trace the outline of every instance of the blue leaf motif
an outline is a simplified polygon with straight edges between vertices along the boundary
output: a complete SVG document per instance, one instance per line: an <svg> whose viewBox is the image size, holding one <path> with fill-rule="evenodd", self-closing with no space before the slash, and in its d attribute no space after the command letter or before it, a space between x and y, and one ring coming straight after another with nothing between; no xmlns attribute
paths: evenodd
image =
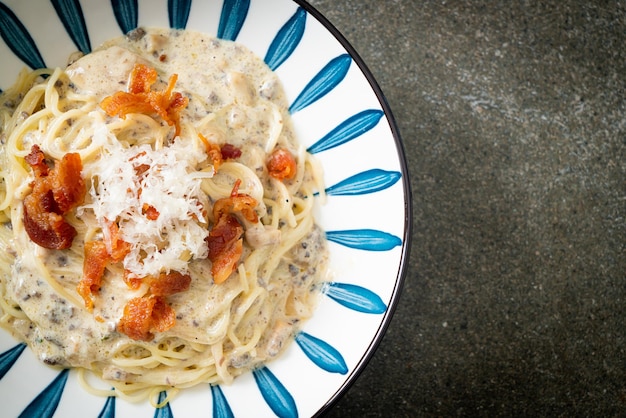
<svg viewBox="0 0 626 418"><path fill-rule="evenodd" d="M225 0L223 6L219 23L217 37L223 39L235 41L240 31L247 16L250 4L250 0Z"/></svg>
<svg viewBox="0 0 626 418"><path fill-rule="evenodd" d="M69 374L69 369L63 369L57 376L23 411L20 415L20 418L24 417L25 418L48 418L52 417L58 406Z"/></svg>
<svg viewBox="0 0 626 418"><path fill-rule="evenodd" d="M402 241L400 238L388 233L376 230L368 229L360 229L358 230L328 231L326 234L328 240L351 248L372 251L387 251L401 245Z"/></svg>
<svg viewBox="0 0 626 418"><path fill-rule="evenodd" d="M26 344L20 343L0 355L0 379L2 379L6 373L10 370L26 347Z"/></svg>
<svg viewBox="0 0 626 418"><path fill-rule="evenodd" d="M383 314L387 309L387 307L380 297L370 290L360 286L343 283L330 283L324 291L329 297L347 308L363 313L374 314Z"/></svg>
<svg viewBox="0 0 626 418"><path fill-rule="evenodd" d="M380 191L390 187L398 181L401 177L401 173L394 171L387 171L380 169L372 169L352 176L332 186L328 187L325 191L327 195L343 196L354 195L361 195Z"/></svg>
<svg viewBox="0 0 626 418"><path fill-rule="evenodd" d="M32 69L45 68L46 66L38 49L28 31L13 12L5 4L0 2L0 35L12 52Z"/></svg>
<svg viewBox="0 0 626 418"><path fill-rule="evenodd" d="M170 403L166 403L163 407L155 409L154 418L173 418L173 415L171 410ZM167 395L166 391L162 391L159 393L158 402L159 404L163 402L167 396Z"/></svg>
<svg viewBox="0 0 626 418"><path fill-rule="evenodd" d="M274 413L281 418L294 418L298 416L297 408L294 399L290 393L267 367L263 367L253 371L253 375L263 397Z"/></svg>
<svg viewBox="0 0 626 418"><path fill-rule="evenodd" d="M265 63L274 71L294 52L302 38L305 28L307 13L303 8L299 7L296 12L279 31L271 44L264 59Z"/></svg>
<svg viewBox="0 0 626 418"><path fill-rule="evenodd" d="M342 355L333 347L324 341L303 332L297 334L295 339L297 343L310 360L324 370L333 373L345 374L348 372L348 368Z"/></svg>
<svg viewBox="0 0 626 418"><path fill-rule="evenodd" d="M384 114L382 110L374 109L366 110L352 116L340 124L308 149L309 153L318 153L336 147L362 135L376 126Z"/></svg>
<svg viewBox="0 0 626 418"><path fill-rule="evenodd" d="M115 414L116 398L113 396L109 396L102 410L98 416L98 418L115 418Z"/></svg>
<svg viewBox="0 0 626 418"><path fill-rule="evenodd" d="M212 398L213 402L212 415L213 418L233 418L234 416L232 411L220 387L216 385L214 386L210 386L211 390Z"/></svg>
<svg viewBox="0 0 626 418"><path fill-rule="evenodd" d="M292 114L308 106L321 98L334 89L345 77L349 69L352 60L349 54L342 54L329 62L305 87L289 108L289 112Z"/></svg>
<svg viewBox="0 0 626 418"><path fill-rule="evenodd" d="M191 7L191 0L168 0L168 14L170 27L174 29L183 29L186 27Z"/></svg>
<svg viewBox="0 0 626 418"><path fill-rule="evenodd" d="M78 0L50 0L54 7L67 32L79 50L86 54L92 51L84 17L81 6Z"/></svg>
<svg viewBox="0 0 626 418"><path fill-rule="evenodd" d="M138 0L111 0L111 5L113 9L116 20L123 33L127 33L136 28L138 24Z"/></svg>

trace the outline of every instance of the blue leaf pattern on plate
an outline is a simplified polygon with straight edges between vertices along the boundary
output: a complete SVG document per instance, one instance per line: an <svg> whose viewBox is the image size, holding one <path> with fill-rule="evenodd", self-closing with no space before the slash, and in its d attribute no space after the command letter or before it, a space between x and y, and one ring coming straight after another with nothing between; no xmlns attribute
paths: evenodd
<svg viewBox="0 0 626 418"><path fill-rule="evenodd" d="M295 50L301 40L304 33L307 13L301 6L296 12L279 31L269 47L264 60L269 67L273 70L277 69Z"/></svg>
<svg viewBox="0 0 626 418"><path fill-rule="evenodd" d="M296 405L294 400L290 393L267 367L263 367L253 371L253 375L263 397L274 413L278 416L284 418L297 417L298 413Z"/></svg>
<svg viewBox="0 0 626 418"><path fill-rule="evenodd" d="M13 12L5 4L0 2L0 35L12 52L32 69L45 68L46 66L40 53L34 41L24 26Z"/></svg>
<svg viewBox="0 0 626 418"><path fill-rule="evenodd" d="M250 4L250 0L225 0L223 6L219 23L217 37L223 39L234 41L237 37L247 16Z"/></svg>
<svg viewBox="0 0 626 418"><path fill-rule="evenodd" d="M50 0L54 7L67 32L79 50L86 54L92 51L84 17L81 6L78 0Z"/></svg>
<svg viewBox="0 0 626 418"><path fill-rule="evenodd" d="M98 416L98 418L115 418L115 414L116 398L113 396L109 396L102 410Z"/></svg>
<svg viewBox="0 0 626 418"><path fill-rule="evenodd" d="M155 409L154 418L173 418L173 415L171 410L170 403L166 403L163 407ZM168 394L164 391L163 391L159 393L158 402L159 404L163 402L166 398Z"/></svg>
<svg viewBox="0 0 626 418"><path fill-rule="evenodd" d="M57 376L23 411L20 415L20 418L24 417L25 418L48 418L52 417L58 406L68 377L69 371L68 369L63 369Z"/></svg>
<svg viewBox="0 0 626 418"><path fill-rule="evenodd" d="M191 5L191 0L168 0L168 14L170 27L176 29L183 29L186 27L190 11Z"/></svg>
<svg viewBox="0 0 626 418"><path fill-rule="evenodd" d="M310 360L319 367L328 372L333 373L345 374L348 372L348 368L343 357L339 351L326 342L309 334L302 332L297 334L295 339L297 343Z"/></svg>
<svg viewBox="0 0 626 418"><path fill-rule="evenodd" d="M221 389L218 385L210 385L213 403L212 414L212 418L233 418L234 416L232 411Z"/></svg>
<svg viewBox="0 0 626 418"><path fill-rule="evenodd" d="M26 347L26 345L22 343L17 345L1 354L0 355L0 380L10 370Z"/></svg>
<svg viewBox="0 0 626 418"><path fill-rule="evenodd" d="M386 232L370 229L359 229L357 230L331 231L327 231L326 236L328 240L351 248L372 251L387 251L401 245L402 241L400 238Z"/></svg>
<svg viewBox="0 0 626 418"><path fill-rule="evenodd" d="M123 33L127 33L137 27L138 21L138 0L111 0L111 5L113 9L116 20Z"/></svg>
<svg viewBox="0 0 626 418"><path fill-rule="evenodd" d="M344 121L321 139L310 147L308 151L314 154L336 147L362 135L376 126L384 113L380 110L376 109L371 109L359 113L349 118Z"/></svg>
<svg viewBox="0 0 626 418"><path fill-rule="evenodd" d="M289 108L289 113L294 113L303 109L321 98L334 89L345 77L349 69L352 59L349 54L342 54L329 62L305 87Z"/></svg>
<svg viewBox="0 0 626 418"><path fill-rule="evenodd" d="M381 314L386 311L387 306L379 296L373 292L363 287L357 285L342 283L329 283L325 291L327 296L344 306L348 308L359 312L371 314Z"/></svg>
<svg viewBox="0 0 626 418"><path fill-rule="evenodd" d="M325 189L327 195L341 196L360 195L377 192L390 187L398 181L401 177L401 173L394 171L387 171L380 169L371 169L352 176L336 184Z"/></svg>

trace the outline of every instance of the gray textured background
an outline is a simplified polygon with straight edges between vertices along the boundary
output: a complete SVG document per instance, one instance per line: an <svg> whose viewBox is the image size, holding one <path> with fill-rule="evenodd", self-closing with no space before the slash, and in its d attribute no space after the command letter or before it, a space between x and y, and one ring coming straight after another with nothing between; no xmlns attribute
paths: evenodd
<svg viewBox="0 0 626 418"><path fill-rule="evenodd" d="M396 118L406 149L413 192L414 239L407 279L399 306L380 347L357 381L329 413L328 417L439 416L626 416L626 221L626 3L622 1L445 1L311 0L311 4L328 18L357 50L381 86Z"/></svg>

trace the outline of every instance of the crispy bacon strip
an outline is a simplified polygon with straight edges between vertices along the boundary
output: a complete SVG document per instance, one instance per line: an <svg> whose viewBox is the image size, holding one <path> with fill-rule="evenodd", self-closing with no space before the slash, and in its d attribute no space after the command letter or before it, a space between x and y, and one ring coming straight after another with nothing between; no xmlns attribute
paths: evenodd
<svg viewBox="0 0 626 418"><path fill-rule="evenodd" d="M136 64L131 72L131 73L128 85L128 92L132 94L137 94L150 92L152 85L157 82L158 76L156 69L147 66L142 64Z"/></svg>
<svg viewBox="0 0 626 418"><path fill-rule="evenodd" d="M123 260L130 250L130 244L124 241L120 238L118 225L114 222L108 222L108 234L104 240L92 241L85 242L84 249L83 275L77 287L77 292L81 295L85 302L85 307L91 312L94 306L93 296L98 294L107 264L111 262L118 262Z"/></svg>
<svg viewBox="0 0 626 418"><path fill-rule="evenodd" d="M125 241L121 238L118 224L115 222L108 222L108 235L105 242L109 251L109 255L111 259L111 261L116 262L122 261L130 251L131 247L129 243Z"/></svg>
<svg viewBox="0 0 626 418"><path fill-rule="evenodd" d="M118 331L127 335L131 338L136 340L149 341L155 337L151 332L152 322L152 312L156 299L152 298L137 297L132 299L125 305L123 315L117 326Z"/></svg>
<svg viewBox="0 0 626 418"><path fill-rule="evenodd" d="M149 278L148 281L150 285L150 294L157 296L169 296L184 291L188 290L191 282L191 277L187 274L183 274L176 271L172 271L168 273L162 273L158 276Z"/></svg>
<svg viewBox="0 0 626 418"><path fill-rule="evenodd" d="M153 206L146 203L145 202L142 208L142 212L146 217L147 219L152 220L157 220L160 215L160 212Z"/></svg>
<svg viewBox="0 0 626 418"><path fill-rule="evenodd" d="M241 179L238 179L235 184L231 193L230 197L219 199L215 202L213 209L213 214L216 221L217 222L221 216L230 213L239 212L249 221L255 223L258 221L258 216L255 210L257 203L256 199L246 194L239 193L238 190L241 183Z"/></svg>
<svg viewBox="0 0 626 418"><path fill-rule="evenodd" d="M156 299L152 312L152 324L154 331L159 332L163 332L168 330L172 328L175 324L175 311L168 305L163 297L155 296L150 297Z"/></svg>
<svg viewBox="0 0 626 418"><path fill-rule="evenodd" d="M84 252L83 275L77 286L77 291L84 300L85 306L90 312L93 311L94 304L92 296L98 294L106 266L110 259L106 246L103 241L89 241L85 243Z"/></svg>
<svg viewBox="0 0 626 418"><path fill-rule="evenodd" d="M188 104L189 99L178 92L174 92L174 87L178 78L177 74L173 74L170 78L166 89L162 91L152 91L152 86L158 79L156 70L143 64L136 64L131 73L127 92L120 91L103 99L100 105L109 116L118 116L122 118L131 113L140 113L150 115L159 115L169 126L175 126L175 136L180 135L180 113Z"/></svg>
<svg viewBox="0 0 626 418"><path fill-rule="evenodd" d="M270 176L279 180L291 179L295 177L297 169L297 166L295 158L288 150L281 148L277 148L271 153L266 162L266 164Z"/></svg>
<svg viewBox="0 0 626 418"><path fill-rule="evenodd" d="M141 285L143 283L143 279L139 277L131 276L131 272L130 271L125 269L123 275L123 280L128 287L133 290L137 290Z"/></svg>
<svg viewBox="0 0 626 418"><path fill-rule="evenodd" d="M52 212L47 212L36 203L33 205L30 204L30 199L24 201L24 218L23 220L25 229L30 239L38 245L45 248L59 250L66 249L70 247L77 232L74 227L65 220L62 216Z"/></svg>
<svg viewBox="0 0 626 418"><path fill-rule="evenodd" d="M208 155L211 159L215 171L217 171L224 160L230 160L240 158L243 152L237 147L231 144L226 143L221 146L208 140L204 135L198 134L199 137L205 148Z"/></svg>
<svg viewBox="0 0 626 418"><path fill-rule="evenodd" d="M208 257L212 264L212 272L214 283L218 284L222 283L230 276L241 256L243 251L243 241L242 237L244 232L243 228L237 219L232 214L226 214L220 217L209 233L206 239L208 246Z"/></svg>
<svg viewBox="0 0 626 418"><path fill-rule="evenodd" d="M174 271L169 273L163 273L156 277L146 278L150 286L148 295L131 299L124 308L124 313L117 326L118 331L136 340L149 341L153 339L155 332L164 332L175 325L175 311L167 304L165 297L188 289L191 282L191 276Z"/></svg>
<svg viewBox="0 0 626 418"><path fill-rule="evenodd" d="M227 160L232 159L236 159L242 156L242 150L232 144L226 143L222 145L220 149L221 153L223 159Z"/></svg>
<svg viewBox="0 0 626 418"><path fill-rule="evenodd" d="M133 166L135 173L137 177L142 178L146 172L150 169L150 165L146 164L135 164L134 161L138 158L145 155L146 153L147 152L143 151L139 153L130 158L129 161L133 161Z"/></svg>
<svg viewBox="0 0 626 418"><path fill-rule="evenodd" d="M223 160L221 152L219 145L216 144L210 141L202 134L197 134L202 142L209 157L212 161L213 167L215 172L218 170L220 165L222 164Z"/></svg>
<svg viewBox="0 0 626 418"><path fill-rule="evenodd" d="M225 281L233 271L243 252L243 237L244 229L233 213L240 212L247 221L258 223L258 216L254 210L257 204L256 199L246 194L237 192L242 180L237 180L229 197L217 200L214 205L213 212L215 223L206 239L208 246L208 257L212 264L212 273L215 284L219 284Z"/></svg>
<svg viewBox="0 0 626 418"><path fill-rule="evenodd" d="M60 213L65 214L83 202L86 191L85 183L80 174L82 170L82 162L79 154L75 153L69 153L64 155L59 164L56 164L50 177L54 199L58 206Z"/></svg>
<svg viewBox="0 0 626 418"><path fill-rule="evenodd" d="M25 229L31 240L42 247L50 249L65 249L70 247L76 234L76 229L65 220L64 215L83 202L86 188L81 175L82 163L79 155L74 153L67 154L50 169L46 164L44 154L37 145L33 145L29 154L25 157L25 161L32 167L35 177L31 193L25 197L23 204L24 215L23 220Z"/></svg>
<svg viewBox="0 0 626 418"><path fill-rule="evenodd" d="M26 163L28 163L32 168L36 178L44 177L49 174L49 168L45 161L45 156L38 145L34 144L31 148L30 152L25 158Z"/></svg>
<svg viewBox="0 0 626 418"><path fill-rule="evenodd" d="M175 312L166 302L162 296L146 296L131 299L125 306L123 315L117 326L117 330L135 340L146 341L151 341L154 337L154 332L163 332L169 329L175 325Z"/></svg>

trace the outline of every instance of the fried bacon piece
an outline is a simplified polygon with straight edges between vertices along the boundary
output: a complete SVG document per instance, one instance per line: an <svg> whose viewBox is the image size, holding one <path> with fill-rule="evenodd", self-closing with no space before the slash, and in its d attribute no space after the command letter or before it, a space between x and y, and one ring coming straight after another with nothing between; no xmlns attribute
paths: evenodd
<svg viewBox="0 0 626 418"><path fill-rule="evenodd" d="M256 208L257 202L254 198L246 194L239 193L238 190L242 180L237 180L229 197L220 199L216 201L213 207L213 211L214 219L218 222L219 218L229 213L240 212L249 222L256 223L258 220L258 216L254 209Z"/></svg>
<svg viewBox="0 0 626 418"><path fill-rule="evenodd" d="M175 312L166 302L164 297L151 295L142 297L133 298L126 304L122 317L117 325L117 330L135 340L146 341L151 341L154 337L154 332L163 332L171 328L175 325Z"/></svg>
<svg viewBox="0 0 626 418"><path fill-rule="evenodd" d="M146 203L145 202L142 208L142 212L146 217L147 219L152 220L157 220L160 215L160 212L153 206Z"/></svg>
<svg viewBox="0 0 626 418"><path fill-rule="evenodd" d="M24 157L26 162L30 165L34 173L36 178L44 177L49 174L49 168L45 161L45 156L38 145L34 144L31 148L30 153Z"/></svg>
<svg viewBox="0 0 626 418"><path fill-rule="evenodd" d="M215 173L223 161L222 154L219 146L215 143L210 141L202 134L198 134L199 139L201 140L205 147L205 150L212 162Z"/></svg>
<svg viewBox="0 0 626 418"><path fill-rule="evenodd" d="M208 257L212 263L212 272L214 283L218 284L222 283L230 276L241 256L243 251L243 241L242 237L244 232L243 228L234 215L226 214L219 218L206 239L208 246Z"/></svg>
<svg viewBox="0 0 626 418"><path fill-rule="evenodd" d="M222 145L220 149L221 153L223 159L227 160L232 159L236 159L242 156L242 150L232 144L226 143Z"/></svg>
<svg viewBox="0 0 626 418"><path fill-rule="evenodd" d="M117 330L135 340L148 341L153 340L155 332L164 332L175 325L175 311L167 304L165 297L188 289L191 282L191 276L174 271L169 273L162 273L156 277L150 277L146 279L150 286L148 295L131 299L124 308L124 313L117 326Z"/></svg>
<svg viewBox="0 0 626 418"><path fill-rule="evenodd" d="M94 303L91 296L98 293L100 289L102 279L106 266L110 259L106 246L103 241L89 241L85 243L84 252L83 275L77 286L77 292L84 300L85 306L90 312L93 311Z"/></svg>
<svg viewBox="0 0 626 418"><path fill-rule="evenodd" d="M38 145L33 145L29 154L25 157L25 161L31 166L35 175L31 193L25 197L23 205L24 214L23 219L25 229L31 240L42 247L50 249L65 249L70 247L76 234L76 229L65 220L64 215L83 202L86 189L84 182L81 176L82 162L78 153L68 153L50 169L45 162L45 157Z"/></svg>
<svg viewBox="0 0 626 418"><path fill-rule="evenodd" d="M105 235L105 242L111 261L116 262L122 261L130 251L131 247L129 243L125 241L121 238L118 224L115 222L108 222L108 235Z"/></svg>
<svg viewBox="0 0 626 418"><path fill-rule="evenodd" d="M107 264L111 262L118 262L123 260L130 250L130 244L124 241L120 238L118 225L114 222L108 222L108 234L105 234L105 240L89 241L85 242L84 249L83 275L77 287L77 291L84 300L86 308L91 312L94 306L92 296L98 294Z"/></svg>
<svg viewBox="0 0 626 418"><path fill-rule="evenodd" d="M217 171L224 160L238 159L242 155L242 151L237 147L231 144L226 143L221 146L210 141L203 135L199 134L200 139L204 145L208 155L211 159L215 171Z"/></svg>
<svg viewBox="0 0 626 418"><path fill-rule="evenodd" d="M150 165L146 164L136 164L133 162L133 166L136 176L140 178L144 177L145 173L150 169ZM130 158L129 161L135 161L138 158L146 155L146 151L142 151Z"/></svg>
<svg viewBox="0 0 626 418"><path fill-rule="evenodd" d="M158 75L155 69L143 64L136 64L131 72L131 73L128 85L128 92L132 94L137 94L150 92L152 85L158 80Z"/></svg>
<svg viewBox="0 0 626 418"><path fill-rule="evenodd" d="M123 279L123 280L128 287L133 290L137 290L141 285L143 283L143 279L140 277L133 276L129 270L124 270Z"/></svg>
<svg viewBox="0 0 626 418"><path fill-rule="evenodd" d="M56 164L50 177L54 199L61 213L65 214L83 202L86 191L85 183L80 174L82 170L82 162L79 154L75 153L69 153L64 155L59 164Z"/></svg>
<svg viewBox="0 0 626 418"><path fill-rule="evenodd" d="M150 286L150 293L155 296L167 296L184 291L188 290L191 282L191 277L187 274L183 274L176 271L172 271L168 273L162 273L155 277L148 278L148 282Z"/></svg>
<svg viewBox="0 0 626 418"><path fill-rule="evenodd" d="M240 212L247 221L258 223L258 216L254 209L257 204L257 200L246 194L242 194L237 191L242 180L237 180L229 197L217 200L214 205L213 212L215 223L206 239L208 246L208 257L212 264L212 273L215 284L219 284L225 281L233 271L243 252L243 237L244 229L238 220L232 212Z"/></svg>
<svg viewBox="0 0 626 418"><path fill-rule="evenodd" d="M291 179L296 175L297 167L295 158L288 150L281 148L277 148L271 153L266 162L266 164L270 176L278 180Z"/></svg>
<svg viewBox="0 0 626 418"><path fill-rule="evenodd" d="M34 205L27 204L27 200L24 201L24 218L23 220L25 229L31 240L40 246L49 249L63 250L70 247L77 232L74 227L70 224L60 215L46 210L44 206L37 205L36 201Z"/></svg>
<svg viewBox="0 0 626 418"><path fill-rule="evenodd" d="M118 116L122 118L131 113L140 113L150 115L159 115L169 126L175 126L175 136L180 135L180 112L188 105L189 99L178 92L173 91L175 85L178 78L177 74L173 74L170 78L166 89L162 91L152 91L152 86L158 79L156 70L143 64L136 64L131 72L127 92L120 91L103 99L100 105L109 116Z"/></svg>

